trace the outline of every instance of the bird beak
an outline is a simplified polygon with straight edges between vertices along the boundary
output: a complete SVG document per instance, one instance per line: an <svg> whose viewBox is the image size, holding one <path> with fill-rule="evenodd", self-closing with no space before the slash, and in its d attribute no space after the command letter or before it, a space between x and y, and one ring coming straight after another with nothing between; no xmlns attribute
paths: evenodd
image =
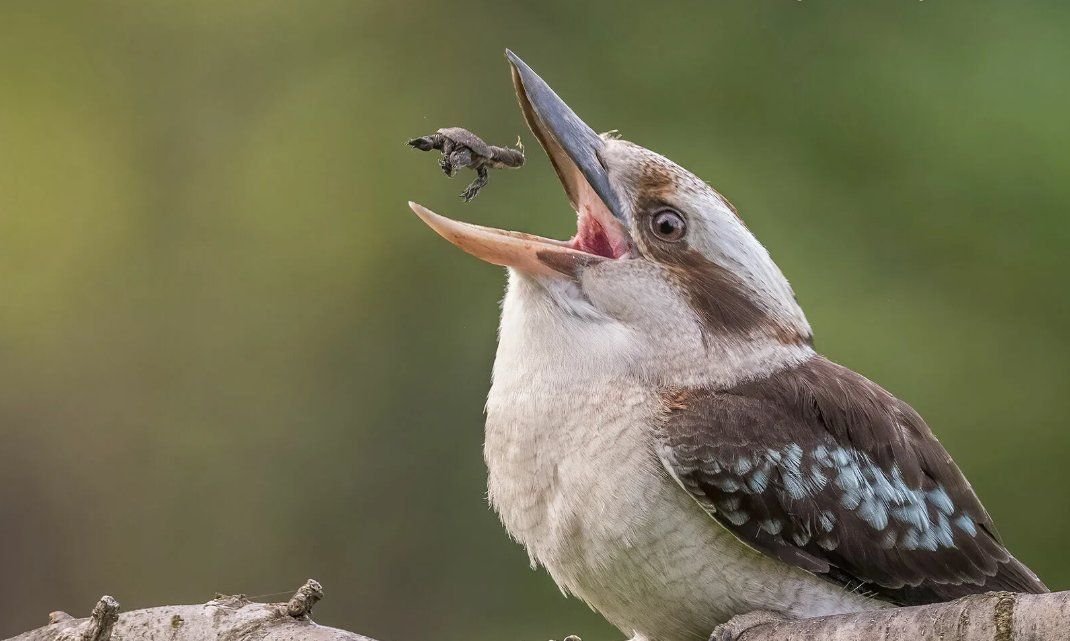
<svg viewBox="0 0 1070 641"><path fill-rule="evenodd" d="M605 141L590 127L522 60L508 49L506 54L512 66L513 81L520 105L528 125L549 156L574 208L579 211L584 190L590 188L621 223L626 222L616 193L611 185L602 155L605 148Z"/></svg>
<svg viewBox="0 0 1070 641"><path fill-rule="evenodd" d="M536 275L578 277L580 270L600 261L632 257L635 253L619 196L612 186L604 160L606 141L578 117L536 73L511 51L507 51L518 100L528 125L547 153L578 217L578 232L570 241L559 241L522 233L485 227L448 219L414 203L409 203L414 212L435 231L463 250L485 261Z"/></svg>
<svg viewBox="0 0 1070 641"><path fill-rule="evenodd" d="M444 238L466 252L491 264L513 268L535 275L576 277L579 270L604 259L598 256L571 248L567 242L540 237L535 235L492 228L453 220L437 214L410 200L409 206L425 223Z"/></svg>

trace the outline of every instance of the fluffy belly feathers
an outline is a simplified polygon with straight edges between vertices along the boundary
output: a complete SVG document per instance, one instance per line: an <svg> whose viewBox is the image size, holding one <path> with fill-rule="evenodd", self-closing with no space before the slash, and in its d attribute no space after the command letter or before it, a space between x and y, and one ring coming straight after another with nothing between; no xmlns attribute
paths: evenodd
<svg viewBox="0 0 1070 641"><path fill-rule="evenodd" d="M512 537L525 546L533 563L543 565L562 589L581 598L627 635L667 641L705 640L714 627L734 615L762 607L795 616L813 616L873 607L873 602L842 590L812 575L763 556L746 547L699 508L664 470L650 442L658 408L656 399L638 389L620 389L611 400L586 394L541 396L529 391L504 393L493 388L489 399L485 449L490 500Z"/></svg>

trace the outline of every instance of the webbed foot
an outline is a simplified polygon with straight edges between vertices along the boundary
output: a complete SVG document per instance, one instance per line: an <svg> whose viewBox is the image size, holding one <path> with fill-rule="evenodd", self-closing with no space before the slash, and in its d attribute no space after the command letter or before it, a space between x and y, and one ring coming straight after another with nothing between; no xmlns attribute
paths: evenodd
<svg viewBox="0 0 1070 641"><path fill-rule="evenodd" d="M455 169L453 165L450 160L448 155L444 155L439 162L440 167L447 177L453 177Z"/></svg>
<svg viewBox="0 0 1070 641"><path fill-rule="evenodd" d="M488 171L484 165L477 168L477 178L467 186L460 196L466 202L470 202L488 182Z"/></svg>

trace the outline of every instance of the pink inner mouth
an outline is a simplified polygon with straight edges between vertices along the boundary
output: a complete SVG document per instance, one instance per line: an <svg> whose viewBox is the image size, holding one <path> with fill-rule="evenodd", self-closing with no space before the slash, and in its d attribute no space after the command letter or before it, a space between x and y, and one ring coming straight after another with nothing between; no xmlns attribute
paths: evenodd
<svg viewBox="0 0 1070 641"><path fill-rule="evenodd" d="M627 236L612 219L612 216L599 200L594 207L602 207L600 212L610 220L608 225L603 223L588 204L581 206L578 216L577 231L576 235L568 241L568 246L574 249L595 255L611 259L616 259L628 256L631 252L631 243Z"/></svg>
<svg viewBox="0 0 1070 641"><path fill-rule="evenodd" d="M608 236L600 224L590 216L580 216L578 225L577 234L570 240L569 245L575 249L607 258L614 258L618 257L613 248Z"/></svg>

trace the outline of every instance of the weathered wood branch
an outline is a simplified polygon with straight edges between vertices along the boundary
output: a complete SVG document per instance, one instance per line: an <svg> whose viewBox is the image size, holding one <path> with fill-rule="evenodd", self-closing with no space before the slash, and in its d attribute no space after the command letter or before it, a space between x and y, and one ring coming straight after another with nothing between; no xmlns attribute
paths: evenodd
<svg viewBox="0 0 1070 641"><path fill-rule="evenodd" d="M50 615L49 624L13 638L8 641L238 641L255 639L261 641L375 641L365 636L313 623L309 615L314 604L324 596L320 583L310 579L286 603L255 603L242 595L220 596L204 604L155 607L118 614L119 604L110 596L103 596L88 618L77 619L63 612L55 612Z"/></svg>
<svg viewBox="0 0 1070 641"><path fill-rule="evenodd" d="M857 614L770 623L751 628L738 637L737 641L1033 641L1065 641L1070 638L1070 591L1042 595L999 592L970 596L950 602L923 606L877 610Z"/></svg>
<svg viewBox="0 0 1070 641"><path fill-rule="evenodd" d="M1070 638L1070 592L1040 595L999 592L968 597L953 602L916 607L879 610L857 614L768 623L745 630L735 641L1064 641ZM102 597L88 618L76 619L63 612L52 612L48 624L7 641L237 641L254 638L258 641L375 641L363 635L315 624L310 618L311 609L324 594L318 582L310 580L285 603L255 603L242 595L220 596L204 604L154 607L119 614L119 604L111 596Z"/></svg>

